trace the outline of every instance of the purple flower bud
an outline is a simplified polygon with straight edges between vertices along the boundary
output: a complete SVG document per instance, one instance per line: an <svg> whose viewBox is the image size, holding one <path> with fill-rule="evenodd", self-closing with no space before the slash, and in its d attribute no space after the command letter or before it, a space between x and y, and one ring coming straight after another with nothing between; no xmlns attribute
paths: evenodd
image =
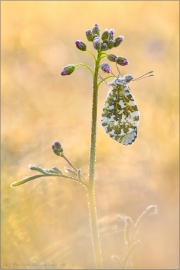
<svg viewBox="0 0 180 270"><path fill-rule="evenodd" d="M93 41L93 45L96 50L99 50L101 47L101 43L99 38L97 37L95 37Z"/></svg>
<svg viewBox="0 0 180 270"><path fill-rule="evenodd" d="M63 149L59 141L55 141L53 145L52 144L52 149L55 154L59 156L63 156Z"/></svg>
<svg viewBox="0 0 180 270"><path fill-rule="evenodd" d="M118 47L122 42L124 39L124 37L122 36L120 36L115 39L114 47Z"/></svg>
<svg viewBox="0 0 180 270"><path fill-rule="evenodd" d="M102 34L101 39L104 40L109 38L109 33L108 29L105 29L103 33Z"/></svg>
<svg viewBox="0 0 180 270"><path fill-rule="evenodd" d="M114 42L116 41L112 40L109 40L108 44L108 48L111 49L114 47Z"/></svg>
<svg viewBox="0 0 180 270"><path fill-rule="evenodd" d="M118 62L116 63L122 66L128 65L129 63L129 62L126 58L120 57L119 56L116 62Z"/></svg>
<svg viewBox="0 0 180 270"><path fill-rule="evenodd" d="M112 40L114 36L114 29L110 29L109 32L109 40Z"/></svg>
<svg viewBox="0 0 180 270"><path fill-rule="evenodd" d="M109 40L107 39L103 40L103 43L106 43L108 45L109 44Z"/></svg>
<svg viewBox="0 0 180 270"><path fill-rule="evenodd" d="M129 61L126 59L125 59L122 64L124 66L129 64Z"/></svg>
<svg viewBox="0 0 180 270"><path fill-rule="evenodd" d="M88 41L93 41L94 37L93 38L93 34L91 30L87 30L85 31L86 35Z"/></svg>
<svg viewBox="0 0 180 270"><path fill-rule="evenodd" d="M105 51L108 50L108 47L106 43L101 43L101 51Z"/></svg>
<svg viewBox="0 0 180 270"><path fill-rule="evenodd" d="M62 76L67 75L69 75L74 72L75 68L75 65L71 64L68 65L64 67L63 68L63 69L61 73Z"/></svg>
<svg viewBox="0 0 180 270"><path fill-rule="evenodd" d="M86 51L86 44L79 40L78 39L75 43L77 48L82 51Z"/></svg>
<svg viewBox="0 0 180 270"><path fill-rule="evenodd" d="M107 63L102 63L100 67L104 72L109 73L111 72L110 67Z"/></svg>
<svg viewBox="0 0 180 270"><path fill-rule="evenodd" d="M113 54L109 54L108 56L107 54L107 59L112 62L116 62L118 58L117 56Z"/></svg>
<svg viewBox="0 0 180 270"><path fill-rule="evenodd" d="M92 29L92 33L95 34L97 34L99 37L100 33L100 30L98 25L96 24L95 23Z"/></svg>
<svg viewBox="0 0 180 270"><path fill-rule="evenodd" d="M93 35L93 40L96 38L98 38L98 35L96 34Z"/></svg>

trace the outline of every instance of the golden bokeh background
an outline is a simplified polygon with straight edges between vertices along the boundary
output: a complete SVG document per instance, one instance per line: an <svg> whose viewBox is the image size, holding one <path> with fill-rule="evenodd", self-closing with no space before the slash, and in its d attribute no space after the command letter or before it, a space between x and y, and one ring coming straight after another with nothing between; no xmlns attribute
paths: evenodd
<svg viewBox="0 0 180 270"><path fill-rule="evenodd" d="M108 52L126 57L131 64L120 69L123 74L131 73L135 78L153 69L156 76L129 84L141 114L137 140L130 146L126 147L110 139L100 125L101 110L109 88L102 83L99 94L97 139L96 190L97 212L104 268L118 268L111 258L112 255L118 255L121 261L126 251L126 247L123 243L123 228L117 219L117 215L130 216L135 221L148 205L158 205L158 214L149 218L140 229L138 236L141 241L136 250L137 269L178 269L178 238L178 172L179 168L178 157L178 144L179 56L179 1L173 1L33 1L1 1L2 39L2 264L1 269L82 269L95 268L92 248L86 192L83 187L73 182L57 178L41 178L15 188L10 187L11 183L33 174L27 169L30 163L46 168L57 166L62 169L67 165L64 160L54 155L50 147L56 139L61 142L67 157L86 175L88 174L92 92L92 77L88 70L80 67L70 76L60 76L61 68L70 63L85 63L93 68L93 59L88 53L82 52L75 47L75 41L79 39L85 42L90 50L94 50L91 43L87 41L84 32L97 23L102 31L106 28L115 30L115 36L122 35L126 38L119 47ZM117 73L116 67L112 64L113 73Z"/></svg>

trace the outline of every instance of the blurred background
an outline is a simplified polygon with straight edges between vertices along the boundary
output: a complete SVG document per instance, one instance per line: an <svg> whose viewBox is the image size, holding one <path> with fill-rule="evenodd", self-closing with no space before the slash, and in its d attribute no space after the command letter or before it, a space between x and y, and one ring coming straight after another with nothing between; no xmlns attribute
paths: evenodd
<svg viewBox="0 0 180 270"><path fill-rule="evenodd" d="M130 83L130 87L138 106L141 115L137 140L130 146L126 147L109 138L100 124L101 111L109 89L105 84L101 85L99 93L97 140L96 183L95 187L100 238L105 269L118 267L110 257L115 254L122 260L127 250L123 237L123 224L117 220L117 215L130 216L135 222L148 205L158 205L158 214L149 218L140 229L138 237L141 241L136 250L137 269L179 269L178 260L179 253L178 216L178 174L179 170L178 155L178 138L179 124L178 120L179 80L179 14L178 1L71 1L64 2L51 1L2 1L1 6L2 37L2 158L2 269L59 269L68 268L75 269L82 268L87 269L95 267L94 263L86 192L84 188L76 183L58 178L41 178L12 189L9 184L34 174L27 169L30 163L46 168L57 166L63 170L66 165L65 161L52 153L51 146L56 139L60 141L66 155L76 167L81 168L84 175L88 176L88 171L92 97L92 77L88 70L80 67L70 76L59 76L63 66L72 63L84 63L94 68L93 58L86 52L82 52L75 47L75 40L83 40L87 45L89 50L93 50L92 44L86 40L85 30L91 29L96 22L102 31L106 28L115 30L115 36L124 35L124 41L119 47L108 52L128 58L130 65L120 68L123 74L131 74L136 78L149 71L154 70L154 77ZM111 69L117 74L116 66L111 63Z"/></svg>

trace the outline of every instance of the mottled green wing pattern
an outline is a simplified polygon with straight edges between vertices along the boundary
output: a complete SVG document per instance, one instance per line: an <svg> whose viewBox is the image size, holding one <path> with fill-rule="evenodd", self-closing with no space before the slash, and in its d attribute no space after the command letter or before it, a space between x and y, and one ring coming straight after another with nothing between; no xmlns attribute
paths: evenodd
<svg viewBox="0 0 180 270"><path fill-rule="evenodd" d="M109 92L103 108L102 115L101 123L103 127L106 132L111 138L124 145L128 145L132 144L135 140L137 136L137 127L139 123L139 119L140 115L135 101L133 96L130 92L129 86L127 84L123 86L122 85L116 86Z"/></svg>

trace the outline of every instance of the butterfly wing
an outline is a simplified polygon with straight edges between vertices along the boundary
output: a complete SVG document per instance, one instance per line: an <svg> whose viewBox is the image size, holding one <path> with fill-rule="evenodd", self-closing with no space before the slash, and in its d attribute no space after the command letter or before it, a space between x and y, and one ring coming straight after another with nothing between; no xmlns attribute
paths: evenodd
<svg viewBox="0 0 180 270"><path fill-rule="evenodd" d="M103 108L102 115L101 123L104 129L109 136L118 142L124 145L128 145L132 144L135 140L137 136L137 127L139 123L139 119L140 115L135 101L133 96L130 92L130 89L128 85L123 86L119 86L115 87L109 92Z"/></svg>

